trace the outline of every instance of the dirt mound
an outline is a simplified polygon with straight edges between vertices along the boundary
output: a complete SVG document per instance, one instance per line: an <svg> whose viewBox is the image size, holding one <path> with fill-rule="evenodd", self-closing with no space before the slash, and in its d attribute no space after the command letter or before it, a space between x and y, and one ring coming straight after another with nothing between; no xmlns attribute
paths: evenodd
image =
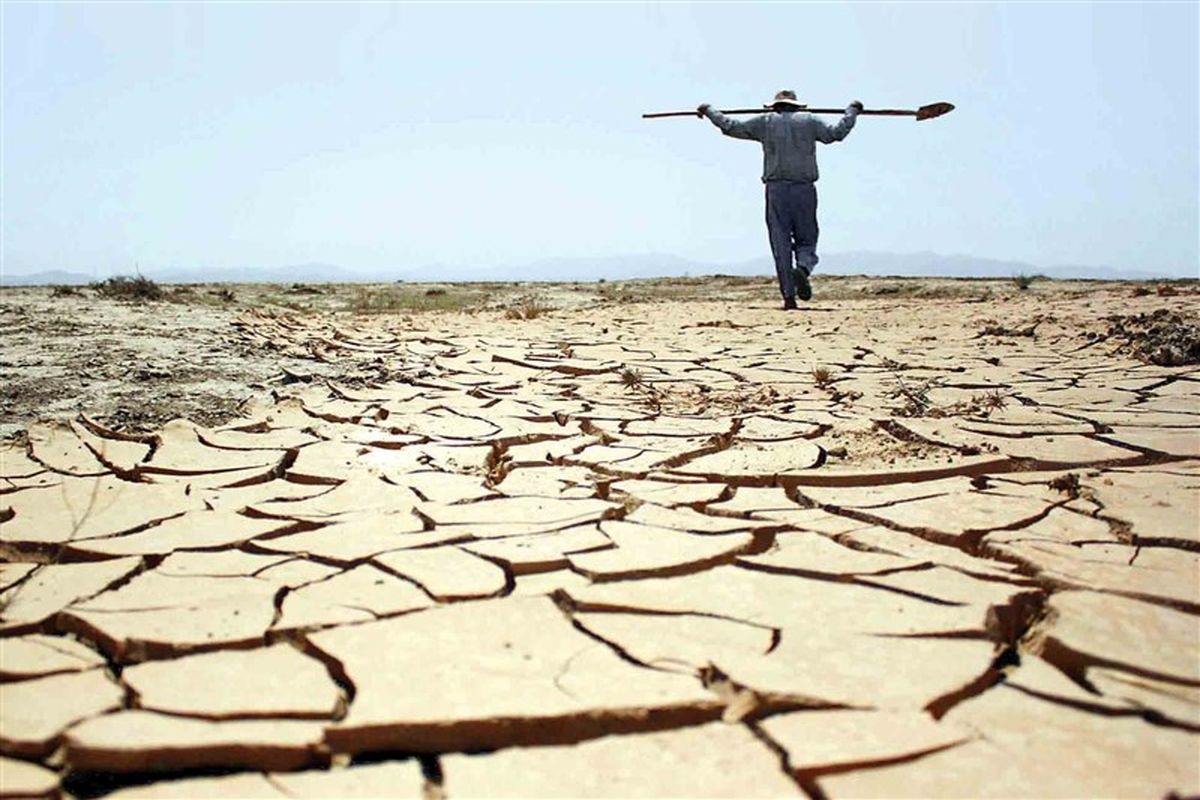
<svg viewBox="0 0 1200 800"><path fill-rule="evenodd" d="M1109 317L1110 325L1106 336L1124 341L1119 349L1143 361L1160 366L1179 366L1200 363L1200 320L1164 309L1135 315Z"/></svg>

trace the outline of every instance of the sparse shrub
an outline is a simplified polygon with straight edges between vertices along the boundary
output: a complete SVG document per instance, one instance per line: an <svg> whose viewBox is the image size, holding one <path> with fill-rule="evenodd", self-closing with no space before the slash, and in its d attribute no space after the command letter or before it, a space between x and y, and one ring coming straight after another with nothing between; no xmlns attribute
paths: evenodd
<svg viewBox="0 0 1200 800"><path fill-rule="evenodd" d="M219 289L210 290L206 293L210 296L215 298L220 301L226 303L235 301L236 296L233 290L226 287L223 287Z"/></svg>
<svg viewBox="0 0 1200 800"><path fill-rule="evenodd" d="M81 296L81 292L76 288L72 286L60 285L56 285L51 288L51 297L55 298L68 297L74 297Z"/></svg>
<svg viewBox="0 0 1200 800"><path fill-rule="evenodd" d="M444 296L447 294L447 290L443 288L437 287L427 289L424 293L426 297L431 297Z"/></svg>
<svg viewBox="0 0 1200 800"><path fill-rule="evenodd" d="M814 366L812 369L812 376L817 386L821 388L828 386L831 381L831 372L826 366Z"/></svg>
<svg viewBox="0 0 1200 800"><path fill-rule="evenodd" d="M626 367L619 374L621 380L626 389L634 389L639 388L645 384L643 375L638 371L634 369Z"/></svg>
<svg viewBox="0 0 1200 800"><path fill-rule="evenodd" d="M91 283L89 288L93 289L98 295L104 298L134 302L159 301L164 299L165 294L161 287L151 279L138 275L137 277L117 276L109 278L104 281Z"/></svg>
<svg viewBox="0 0 1200 800"><path fill-rule="evenodd" d="M1012 279L1014 286L1019 290L1023 291L1028 290L1033 283L1042 276L1037 275L1017 274Z"/></svg>
<svg viewBox="0 0 1200 800"><path fill-rule="evenodd" d="M464 293L452 293L441 290L440 294L428 294L413 288L393 286L376 289L362 287L358 288L348 302L346 309L356 313L403 313L433 311L467 311L475 298L471 295Z"/></svg>
<svg viewBox="0 0 1200 800"><path fill-rule="evenodd" d="M180 304L190 303L195 302L196 296L192 287L186 286L174 286L170 291L165 294L164 299L169 302Z"/></svg>
<svg viewBox="0 0 1200 800"><path fill-rule="evenodd" d="M543 305L534 299L524 299L516 305L507 308L504 315L506 319L519 320L528 320L540 317L548 313L551 309L547 306Z"/></svg>

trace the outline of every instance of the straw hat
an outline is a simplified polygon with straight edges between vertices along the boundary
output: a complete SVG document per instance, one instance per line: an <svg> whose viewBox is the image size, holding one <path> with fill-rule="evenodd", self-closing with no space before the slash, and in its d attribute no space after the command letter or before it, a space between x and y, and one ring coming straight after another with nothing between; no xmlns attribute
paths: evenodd
<svg viewBox="0 0 1200 800"><path fill-rule="evenodd" d="M784 89L776 93L774 98L770 103L764 104L765 107L770 108L776 105L789 105L798 108L803 108L806 106L798 101L796 93L792 90L788 89Z"/></svg>

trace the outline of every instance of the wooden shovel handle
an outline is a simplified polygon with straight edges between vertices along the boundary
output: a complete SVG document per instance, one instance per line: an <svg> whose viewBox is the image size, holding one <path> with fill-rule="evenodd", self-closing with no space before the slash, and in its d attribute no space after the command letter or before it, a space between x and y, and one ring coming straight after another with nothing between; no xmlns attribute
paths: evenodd
<svg viewBox="0 0 1200 800"><path fill-rule="evenodd" d="M915 117L919 120L930 119L944 114L954 109L953 105L949 103L934 103L915 110L893 109L863 109L859 115L886 116L910 116ZM703 116L697 111L673 111L665 112L646 113L641 116L645 119L652 119L672 117L696 117ZM726 115L749 114L757 114L769 112L769 108L753 108L749 109L725 109L719 112ZM813 108L804 107L797 109L813 114L844 114L845 108Z"/></svg>
<svg viewBox="0 0 1200 800"><path fill-rule="evenodd" d="M699 112L694 110L692 111L678 111L647 113L643 114L641 118L648 119L674 117L699 117L704 116ZM762 107L750 109L723 109L719 112L727 115L740 114L754 114L765 113L770 110Z"/></svg>

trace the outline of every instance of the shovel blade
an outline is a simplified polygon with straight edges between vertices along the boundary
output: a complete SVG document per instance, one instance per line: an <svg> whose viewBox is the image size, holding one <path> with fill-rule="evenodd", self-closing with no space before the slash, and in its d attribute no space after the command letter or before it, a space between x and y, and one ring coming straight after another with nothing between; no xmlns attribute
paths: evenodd
<svg viewBox="0 0 1200 800"><path fill-rule="evenodd" d="M955 107L952 103L940 102L923 106L918 109L916 113L916 120L919 121L930 119L941 116L952 111Z"/></svg>

